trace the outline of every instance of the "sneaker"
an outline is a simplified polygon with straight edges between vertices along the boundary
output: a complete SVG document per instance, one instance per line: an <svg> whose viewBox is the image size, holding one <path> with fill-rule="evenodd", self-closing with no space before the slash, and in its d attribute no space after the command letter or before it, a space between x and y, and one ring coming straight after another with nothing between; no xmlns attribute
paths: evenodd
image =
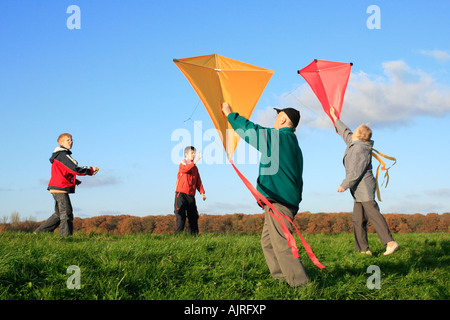
<svg viewBox="0 0 450 320"><path fill-rule="evenodd" d="M392 254L393 253L400 248L399 247L399 246L397 242L396 242L391 246L387 246L386 250L384 254L385 256L388 255Z"/></svg>
<svg viewBox="0 0 450 320"><path fill-rule="evenodd" d="M361 251L361 254L366 254L371 256L372 254L370 250L366 250L368 251Z"/></svg>

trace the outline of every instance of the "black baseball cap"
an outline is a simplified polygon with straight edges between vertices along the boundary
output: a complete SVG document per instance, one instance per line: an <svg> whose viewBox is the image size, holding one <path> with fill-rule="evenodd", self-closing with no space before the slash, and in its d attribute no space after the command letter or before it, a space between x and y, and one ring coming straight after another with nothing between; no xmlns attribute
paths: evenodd
<svg viewBox="0 0 450 320"><path fill-rule="evenodd" d="M287 108L281 109L275 108L273 109L277 111L277 113L282 112L284 112L289 118L292 122L294 126L294 128L296 128L300 120L300 112L297 110L293 108Z"/></svg>

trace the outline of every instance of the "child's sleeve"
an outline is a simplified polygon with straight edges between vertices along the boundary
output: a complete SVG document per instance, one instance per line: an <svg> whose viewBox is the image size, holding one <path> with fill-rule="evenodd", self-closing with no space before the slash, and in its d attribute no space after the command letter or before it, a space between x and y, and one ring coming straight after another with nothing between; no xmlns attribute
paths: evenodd
<svg viewBox="0 0 450 320"><path fill-rule="evenodd" d="M179 172L182 173L186 173L192 169L195 165L193 162L189 163L184 162L186 161L181 161L180 165L179 166Z"/></svg>
<svg viewBox="0 0 450 320"><path fill-rule="evenodd" d="M336 119L335 123L335 127L339 135L343 138L344 142L348 145L352 142L352 136L353 132L341 121L342 120Z"/></svg>
<svg viewBox="0 0 450 320"><path fill-rule="evenodd" d="M201 174L197 173L197 177L196 188L200 193L200 194L204 194L205 192L205 190L204 190L200 176L200 175Z"/></svg>
<svg viewBox="0 0 450 320"><path fill-rule="evenodd" d="M66 156L61 157L62 163L75 175L93 175L94 172L93 167L85 166L82 167L78 166L78 165L77 161L72 158L69 154L64 155Z"/></svg>

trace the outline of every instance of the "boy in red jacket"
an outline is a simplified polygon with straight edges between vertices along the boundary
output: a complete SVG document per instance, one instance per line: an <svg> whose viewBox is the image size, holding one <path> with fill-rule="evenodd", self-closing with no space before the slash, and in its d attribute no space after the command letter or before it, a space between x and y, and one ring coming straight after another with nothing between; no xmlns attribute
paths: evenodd
<svg viewBox="0 0 450 320"><path fill-rule="evenodd" d="M186 218L186 214L189 221L189 230L191 234L198 234L198 217L199 219L195 198L196 189L200 192L203 200L206 200L205 192L202 183L198 170L195 164L201 159L201 153L198 153L196 158L195 153L196 149L192 146L189 146L184 149L185 159L180 163L177 178L175 193L176 193L175 202L175 208L174 212L176 216L176 233L182 232L184 230Z"/></svg>
<svg viewBox="0 0 450 320"><path fill-rule="evenodd" d="M48 188L55 200L55 213L36 229L34 233L45 232L53 232L59 225L59 235L73 235L73 215L71 202L69 196L70 193L75 193L75 186L82 182L76 179L76 175L92 175L98 172L99 168L95 167L79 167L77 162L69 155L73 154L70 150L73 145L72 135L63 132L58 138L59 147L55 149L50 160L52 164L51 169L51 177L49 183Z"/></svg>

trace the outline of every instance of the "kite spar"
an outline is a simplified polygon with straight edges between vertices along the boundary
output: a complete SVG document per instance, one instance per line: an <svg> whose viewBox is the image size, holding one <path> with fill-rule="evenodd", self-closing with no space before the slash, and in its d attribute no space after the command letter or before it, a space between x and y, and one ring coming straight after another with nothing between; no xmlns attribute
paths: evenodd
<svg viewBox="0 0 450 320"><path fill-rule="evenodd" d="M299 257L295 240L285 224L283 217L293 224L310 258L318 268L325 268L318 260L294 224L289 218L282 214L241 174L232 161L233 154L239 141L239 136L235 133L222 111L222 102L229 102L233 107L233 111L248 119L249 119L258 101L274 71L252 65L215 54L201 56L174 60L174 62L189 81L207 110L221 139L229 160L238 175L259 203L263 202L273 210L275 219L280 222L283 232L294 258Z"/></svg>

